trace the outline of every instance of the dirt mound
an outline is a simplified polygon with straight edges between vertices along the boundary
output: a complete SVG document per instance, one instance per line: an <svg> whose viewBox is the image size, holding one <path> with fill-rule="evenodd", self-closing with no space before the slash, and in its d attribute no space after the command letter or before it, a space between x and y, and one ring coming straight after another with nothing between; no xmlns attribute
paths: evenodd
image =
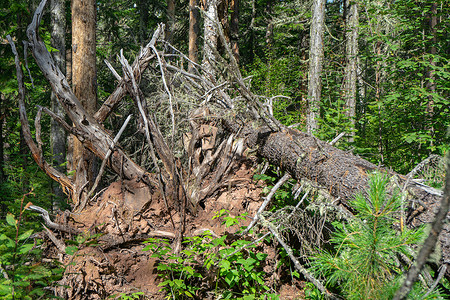
<svg viewBox="0 0 450 300"><path fill-rule="evenodd" d="M69 299L101 299L122 293L128 294L141 291L150 299L163 299L164 295L158 286L161 281L157 274L156 268L157 260L151 257L149 252L142 251L146 239L156 236L170 238L173 242L176 238L180 219L178 210L167 206L158 189L152 189L143 183L128 181L119 181L111 184L96 202L90 204L80 213L71 215L67 224L83 232L76 240L80 241L75 254L63 256L62 263L68 267L57 291L59 296ZM197 216L188 214L186 221L185 236L199 235L208 230L219 236L224 233L225 228L219 218L213 218L219 210L229 210L230 217L248 213L248 218L241 224L247 226L262 202L261 197L263 182L255 183L253 179L254 170L248 161L241 164L228 179L228 185L223 187L213 196L200 203ZM278 280L275 270L275 251L270 250L265 269L271 276L270 281ZM287 286L282 289L283 294L296 288ZM294 294L299 295L297 289ZM289 295L286 299L292 299ZM60 221L64 222L62 216Z"/></svg>

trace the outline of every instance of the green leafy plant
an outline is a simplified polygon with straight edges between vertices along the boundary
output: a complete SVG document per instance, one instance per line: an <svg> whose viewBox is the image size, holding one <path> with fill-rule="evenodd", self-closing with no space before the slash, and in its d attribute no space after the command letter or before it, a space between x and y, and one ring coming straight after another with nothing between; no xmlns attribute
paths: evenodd
<svg viewBox="0 0 450 300"><path fill-rule="evenodd" d="M114 295L107 298L114 299L125 300L129 300L140 299L142 295L143 297L144 295L144 293L142 292L136 292L129 294L125 293L121 293L117 295Z"/></svg>
<svg viewBox="0 0 450 300"><path fill-rule="evenodd" d="M31 192L23 196L21 201L20 212L17 217L11 213L6 214L6 224L1 222L0 227L0 297L3 299L22 299L51 298L52 296L46 288L61 277L64 270L62 267L56 264L51 266L45 265L40 260L42 252L38 247L37 242L29 237L33 234L33 230L26 230L22 229L23 212L31 205L30 201L24 208L23 204L25 196L30 194Z"/></svg>
<svg viewBox="0 0 450 300"><path fill-rule="evenodd" d="M209 288L214 289L217 294L222 294L223 299L236 299L236 297L244 297L241 299L256 299L270 290L264 283L265 274L262 270L261 265L267 254L249 251L238 251L251 242L239 239L231 242L226 234L219 237L213 237L209 231L200 236L186 237L183 242L184 248L179 254L174 254L168 240L153 238L145 242L147 246L142 250L153 252L152 257L157 257L160 261L157 268L163 280L159 285L168 293L168 299L173 297L177 299L192 298L199 292L201 283L209 282ZM214 218L223 218L223 222L227 228L238 225L244 216L229 217L229 212L221 209ZM250 249L256 246L252 245L246 248Z"/></svg>
<svg viewBox="0 0 450 300"><path fill-rule="evenodd" d="M393 227L399 221L401 202L401 196L394 190L389 188L389 176L376 173L370 176L368 189L366 195L358 194L351 203L352 208L357 212L356 218L345 223L334 223L336 230L331 240L335 247L334 251L322 251L312 259L312 269L316 274L324 277L328 286L341 291L347 299L389 299L393 295L401 277L404 266L402 266L398 258L402 255L412 258L410 245L419 243L423 236L423 228L415 230L405 229L401 232Z"/></svg>

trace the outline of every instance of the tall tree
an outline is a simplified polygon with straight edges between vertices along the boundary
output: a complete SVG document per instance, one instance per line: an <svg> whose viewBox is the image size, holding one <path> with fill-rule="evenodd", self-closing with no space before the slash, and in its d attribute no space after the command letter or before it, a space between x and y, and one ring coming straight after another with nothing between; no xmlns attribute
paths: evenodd
<svg viewBox="0 0 450 300"><path fill-rule="evenodd" d="M358 48L359 22L358 3L350 0L345 0L344 3L345 7L346 31L345 35L346 43L346 59L345 78L344 93L346 110L346 114L352 124L349 142L353 142L355 133L354 131L355 127L355 114L356 100L357 78L357 68Z"/></svg>
<svg viewBox="0 0 450 300"><path fill-rule="evenodd" d="M146 0L140 0L138 1L139 13L139 37L141 45L144 45L148 37L147 29L149 17L148 1Z"/></svg>
<svg viewBox="0 0 450 300"><path fill-rule="evenodd" d="M194 62L198 64L198 44L199 24L199 0L189 0L189 59ZM192 72L193 70L193 66L190 62L189 67L189 71Z"/></svg>
<svg viewBox="0 0 450 300"><path fill-rule="evenodd" d="M211 62L214 61L214 50L212 49L217 49L218 41L218 36L216 28L214 22L218 19L217 4L217 0L203 0L203 8L205 12L204 25L204 34L203 61L204 69L209 73L211 77L214 77L215 73Z"/></svg>
<svg viewBox="0 0 450 300"><path fill-rule="evenodd" d="M168 18L166 29L166 40L171 43L173 43L173 35L175 23L175 8L176 8L175 4L175 0L167 0L167 20Z"/></svg>
<svg viewBox="0 0 450 300"><path fill-rule="evenodd" d="M307 127L307 132L310 134L318 129L318 119L320 104L322 83L321 82L321 76L322 70L324 45L323 44L324 21L325 11L325 0L314 0L312 12L312 18L310 32L310 49L309 64L308 87L308 96Z"/></svg>
<svg viewBox="0 0 450 300"><path fill-rule="evenodd" d="M95 0L72 0L72 84L74 93L85 109L90 115L94 115L96 109L97 97L96 58L96 5ZM85 188L87 180L93 183L92 179L94 168L93 159L89 153L83 146L79 140L75 138L73 149L73 165L76 170L76 184L79 189L76 193L81 194L81 189Z"/></svg>
<svg viewBox="0 0 450 300"><path fill-rule="evenodd" d="M57 50L53 52L53 56L56 66L64 73L66 66L65 61L66 48L65 45L65 32L66 28L65 9L65 0L51 0L51 46ZM53 158L53 162L59 171L63 172L65 167L62 165L65 161L66 147L66 136L65 131L53 118L51 121L51 145ZM55 208L59 207L58 202L62 200L64 194L60 185L52 181L52 191L55 196L53 201L53 205ZM57 100L56 96L52 91L51 100L51 106L53 112L62 118L64 118L64 110Z"/></svg>
<svg viewBox="0 0 450 300"><path fill-rule="evenodd" d="M231 48L234 56L236 59L238 63L239 61L239 47L238 43L239 39L239 25L240 5L240 1L238 0L231 0L230 3L231 13L230 32L230 36Z"/></svg>

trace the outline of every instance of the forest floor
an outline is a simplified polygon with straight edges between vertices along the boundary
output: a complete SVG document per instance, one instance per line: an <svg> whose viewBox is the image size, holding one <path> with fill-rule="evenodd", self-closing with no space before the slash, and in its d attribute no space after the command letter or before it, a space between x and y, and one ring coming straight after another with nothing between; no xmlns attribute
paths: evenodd
<svg viewBox="0 0 450 300"><path fill-rule="evenodd" d="M152 190L142 183L119 181L111 184L95 202L90 203L81 213L71 214L70 218L59 217L59 222L68 224L82 231L84 236L100 236L96 233L109 233L98 238L81 240L74 255L65 255L59 252L48 242L48 257L57 258L67 267L64 277L59 283L65 286L57 289L58 295L74 299L102 299L123 293L144 292L147 299L162 299L167 296L158 285L162 281L157 272L158 259L151 256L151 251L142 251L145 246L143 242L149 236L163 236L177 233L180 216L176 209L168 209L158 189ZM261 194L265 185L264 181L254 182L253 177L255 170L250 161L244 161L235 170L228 180L229 184L221 189L212 197L206 199L199 207L197 216L187 213L184 237L200 235L207 230L218 236L223 235L227 229L220 218L214 218L217 212L224 209L229 211L230 216L238 216L248 213L247 218L240 225L248 225L263 201ZM275 246L267 243L259 245L257 250L267 254L263 271L266 275L266 286L275 287L272 293L280 294L280 299L303 299L305 282L293 279L289 272L278 267L279 258ZM217 298L212 291L207 298ZM172 218L176 228L172 227Z"/></svg>

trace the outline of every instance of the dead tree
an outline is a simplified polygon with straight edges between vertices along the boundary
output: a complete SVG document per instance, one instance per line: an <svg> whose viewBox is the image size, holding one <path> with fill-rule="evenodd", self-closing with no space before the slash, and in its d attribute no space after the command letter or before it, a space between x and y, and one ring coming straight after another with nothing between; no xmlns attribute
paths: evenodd
<svg viewBox="0 0 450 300"><path fill-rule="evenodd" d="M73 93L64 76L55 63L38 34L38 29L46 0L42 0L27 31L30 47L38 65L51 86L61 105L72 122L72 126L47 109L42 109L79 139L85 147L107 164L111 170L134 184L143 184L148 188L160 190L168 211L176 210L180 217L177 229L173 220L174 232L166 235L176 237L178 250L184 230L184 224L187 213L195 215L201 201L228 183L228 175L237 159L253 152L288 173L296 180L306 180L308 184L321 193L323 200L350 213L348 202L355 193L363 191L368 185L367 175L372 171L377 170L388 173L397 181L399 186L406 186L410 208L408 218L401 221L413 226L431 222L442 197L441 192L413 181L409 178L383 169L352 154L338 149L308 134L284 126L271 115L268 108L251 91L241 74L235 57L217 20L212 22L225 49L226 60L212 47L217 65L213 65L215 77L211 79L211 72L203 72L202 67L175 49L170 50L189 62L194 72L189 72L165 61L163 52L156 49L155 44L164 30L162 25L158 27L149 43L141 51L131 66L121 52L119 60L122 66L122 76L107 63L119 82L117 88L94 115L88 114ZM131 95L137 108L140 128L148 145L149 155L153 161L156 174L152 174L132 160L119 146L110 133L103 128L102 123L120 102L127 92ZM25 137L36 162L48 175L61 184L74 201L74 206L82 210L88 200L85 188L54 169L44 160L38 129L36 134L37 146L31 137L24 105L25 90L18 57L16 61L18 76L20 100L20 115ZM148 108L139 85L141 76L151 60L157 61L166 96L171 126L166 137L162 132L156 116ZM174 155L173 146L177 141L173 142L175 122L171 91L165 78L171 78L171 82L177 82L181 91L197 99L188 115L190 131L184 135L183 144L188 158L184 163ZM450 261L449 228L446 223L440 237L444 263ZM161 45L171 48L169 43L161 41Z"/></svg>

